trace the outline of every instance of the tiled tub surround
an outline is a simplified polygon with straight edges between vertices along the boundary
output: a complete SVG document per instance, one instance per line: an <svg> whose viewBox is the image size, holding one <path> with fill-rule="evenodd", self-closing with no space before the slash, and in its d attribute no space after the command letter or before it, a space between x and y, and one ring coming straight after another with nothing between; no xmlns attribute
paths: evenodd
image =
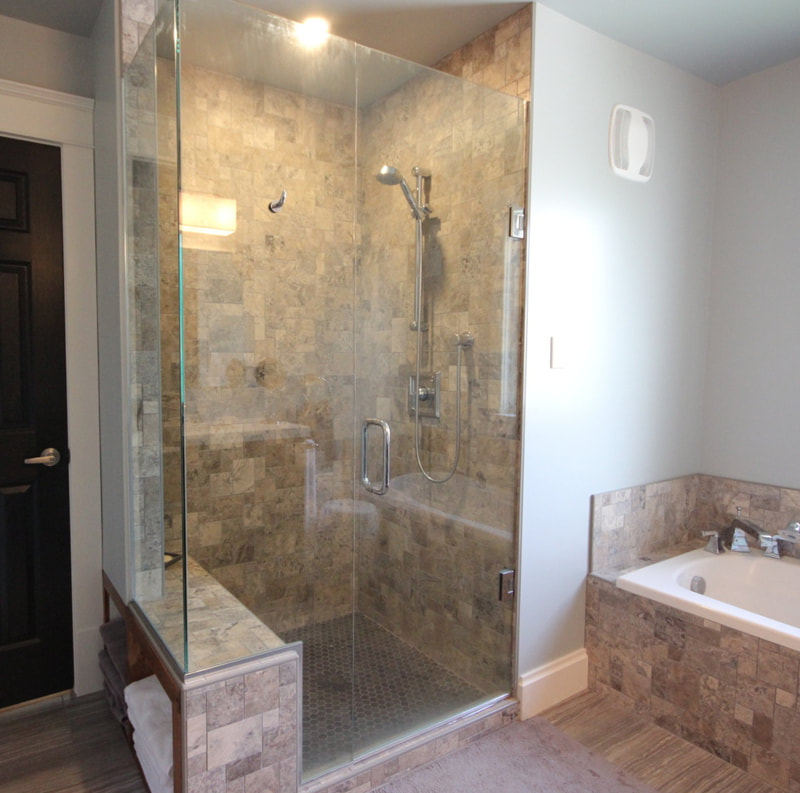
<svg viewBox="0 0 800 793"><path fill-rule="evenodd" d="M800 491L704 475L695 475L595 496L593 501L592 572L587 583L586 632L590 687L617 696L622 703L650 717L661 726L785 791L800 793L800 764L795 756L800 740L800 653L721 624L619 589L614 582L619 572L702 546L701 531L725 528L741 507L742 515L773 533L800 516Z"/></svg>
<svg viewBox="0 0 800 793"><path fill-rule="evenodd" d="M697 474L598 494L592 497L591 552L591 571L596 572L623 570L650 561L675 547L699 538L702 531L724 529L737 515L737 508L741 508L741 514L768 532L780 531L791 521L800 519L800 490L705 475ZM796 556L800 554L800 549L784 546L784 551Z"/></svg>

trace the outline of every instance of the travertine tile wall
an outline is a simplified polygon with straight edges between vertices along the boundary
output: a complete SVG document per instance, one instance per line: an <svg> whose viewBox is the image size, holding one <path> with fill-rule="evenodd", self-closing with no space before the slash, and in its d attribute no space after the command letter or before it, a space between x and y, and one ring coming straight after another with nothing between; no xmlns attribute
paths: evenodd
<svg viewBox="0 0 800 793"><path fill-rule="evenodd" d="M127 65L131 63L147 37L155 17L158 0L120 0L121 44L123 65Z"/></svg>
<svg viewBox="0 0 800 793"><path fill-rule="evenodd" d="M352 608L352 531L343 514L324 509L326 504L352 494L353 252L353 109L184 64L181 83L182 135L193 144L182 149L182 189L237 199L237 229L229 244L207 251L208 241L188 241L184 254L185 304L187 511L189 552L275 631L348 614ZM281 214L270 213L267 206L286 188L288 200Z"/></svg>
<svg viewBox="0 0 800 793"><path fill-rule="evenodd" d="M697 498L697 476L689 476L593 495L592 500L591 545L591 571L623 569L635 565L649 555L681 543L698 534L694 521Z"/></svg>
<svg viewBox="0 0 800 793"><path fill-rule="evenodd" d="M800 520L800 490L698 474L679 478L597 494L592 498L591 571L619 570L640 564L651 555L693 539L700 541L702 531L724 529L737 515L737 507L742 509L741 515L769 532L776 532L792 521ZM785 545L783 551L790 555L798 555L798 549Z"/></svg>
<svg viewBox="0 0 800 793"><path fill-rule="evenodd" d="M531 100L531 73L533 4L529 4L436 64L435 68L484 86L527 100Z"/></svg>
<svg viewBox="0 0 800 793"><path fill-rule="evenodd" d="M795 749L800 741L799 653L708 620L696 617L619 589L612 583L590 576L587 589L586 646L589 657L589 686L611 695L627 706L652 718L657 724L780 789L792 793L800 792L800 766Z"/></svg>

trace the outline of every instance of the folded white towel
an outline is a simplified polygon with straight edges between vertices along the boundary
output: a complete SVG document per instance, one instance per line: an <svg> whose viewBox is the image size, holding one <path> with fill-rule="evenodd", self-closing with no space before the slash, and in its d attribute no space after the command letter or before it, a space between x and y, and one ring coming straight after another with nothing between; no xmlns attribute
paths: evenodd
<svg viewBox="0 0 800 793"><path fill-rule="evenodd" d="M125 700L130 714L142 721L150 713L154 711L167 715L171 718L172 707L170 699L164 691L156 677L153 675L129 684L125 689Z"/></svg>
<svg viewBox="0 0 800 793"><path fill-rule="evenodd" d="M172 774L173 758L172 715L172 704L154 676L131 684L125 688L125 697L128 708L128 717L134 729L134 743L138 756L140 751L151 759L153 764L159 771L159 776Z"/></svg>
<svg viewBox="0 0 800 793"><path fill-rule="evenodd" d="M134 733L134 748L141 768L148 786L150 793L173 793L174 789L174 784L171 771L166 773L149 753L145 746L136 740L136 733Z"/></svg>
<svg viewBox="0 0 800 793"><path fill-rule="evenodd" d="M173 768L173 749L171 729L163 724L139 729L134 724L134 744L149 756L162 772L171 775Z"/></svg>

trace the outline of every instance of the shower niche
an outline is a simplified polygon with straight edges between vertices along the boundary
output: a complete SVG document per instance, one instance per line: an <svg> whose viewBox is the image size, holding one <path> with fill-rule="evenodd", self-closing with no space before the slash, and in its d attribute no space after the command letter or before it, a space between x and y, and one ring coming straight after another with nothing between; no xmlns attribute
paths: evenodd
<svg viewBox="0 0 800 793"><path fill-rule="evenodd" d="M308 780L469 711L503 700L512 689L513 603L498 599L497 575L515 566L519 444L518 409L523 242L508 235L508 208L525 202L526 103L517 99L331 36L312 50L302 45L295 23L229 0L182 0L165 4L125 76L131 435L132 547L135 602L186 680L294 646L302 656L302 778ZM380 495L363 487L362 464L371 482L384 455L390 464L388 487ZM361 429L367 419L388 427L361 440ZM399 174L404 170L417 176L416 192Z"/></svg>

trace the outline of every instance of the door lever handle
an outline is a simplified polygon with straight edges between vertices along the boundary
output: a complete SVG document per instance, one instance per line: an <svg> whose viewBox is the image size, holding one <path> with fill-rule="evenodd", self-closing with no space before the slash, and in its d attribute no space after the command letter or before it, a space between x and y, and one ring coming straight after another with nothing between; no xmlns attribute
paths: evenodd
<svg viewBox="0 0 800 793"><path fill-rule="evenodd" d="M52 467L58 464L61 460L61 456L58 450L54 448L46 448L41 452L41 456L23 459L26 465L35 465L40 464L48 467Z"/></svg>

